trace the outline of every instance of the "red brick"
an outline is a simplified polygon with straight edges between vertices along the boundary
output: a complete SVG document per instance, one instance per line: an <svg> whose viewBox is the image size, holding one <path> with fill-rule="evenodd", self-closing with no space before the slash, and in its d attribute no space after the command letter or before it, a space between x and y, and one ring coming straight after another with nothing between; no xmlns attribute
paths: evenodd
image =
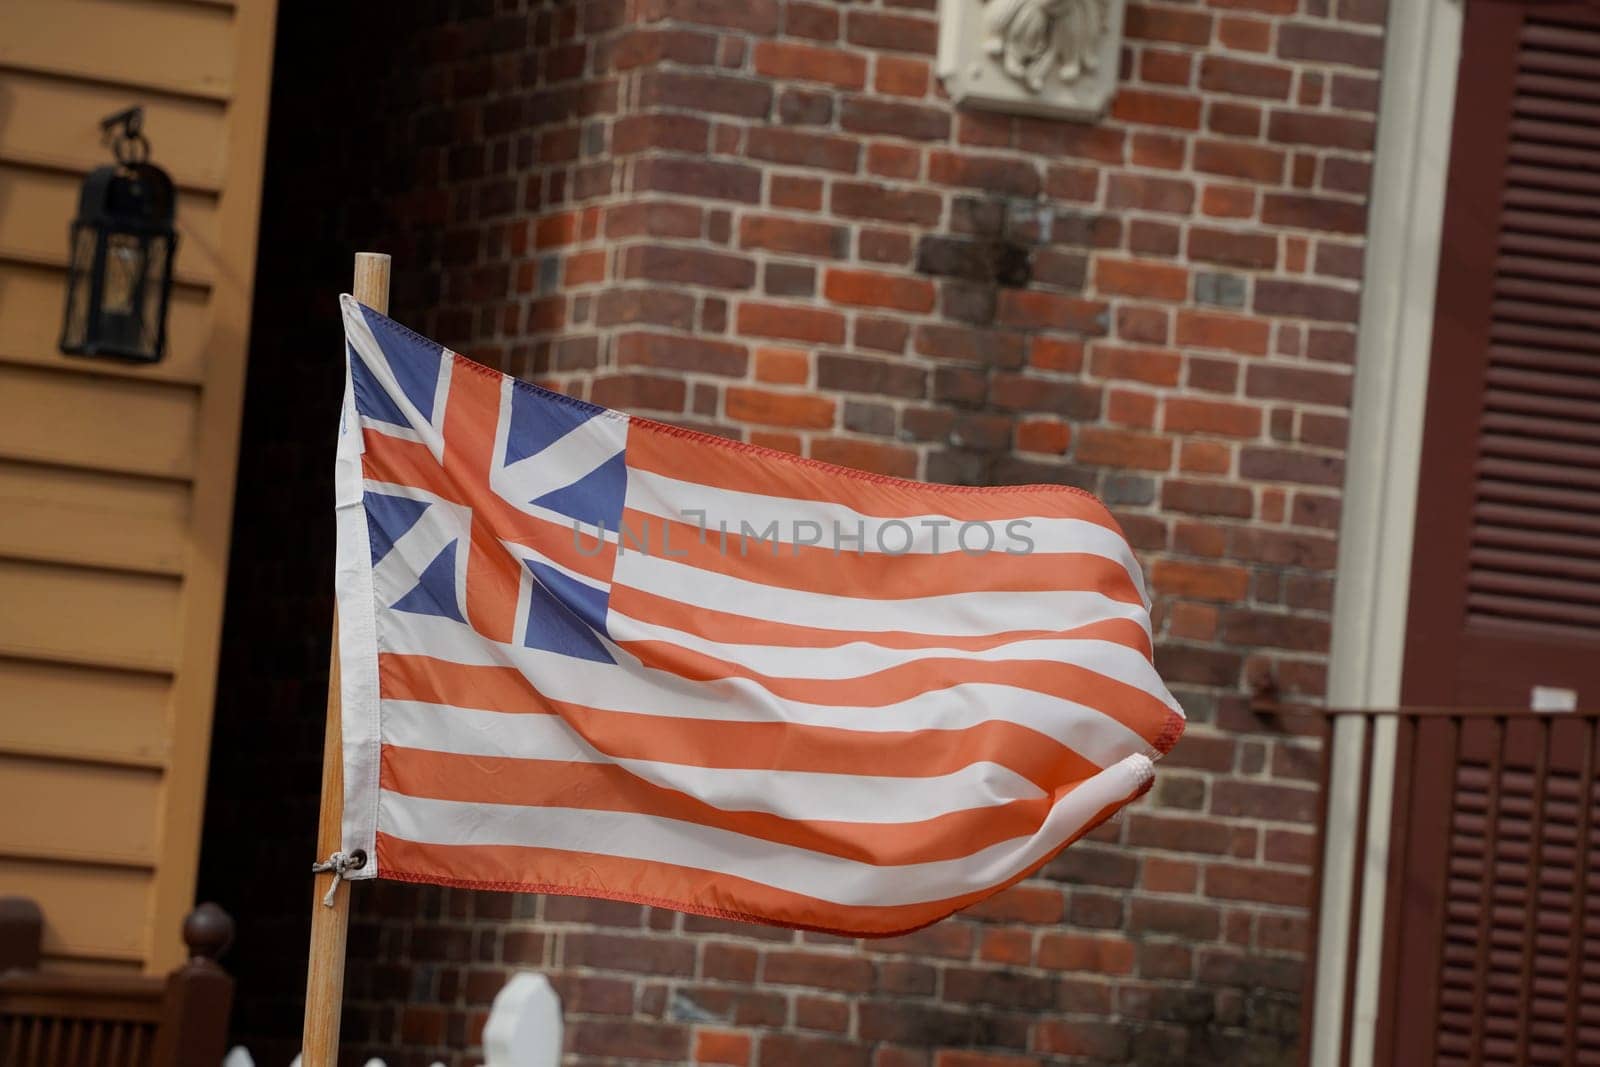
<svg viewBox="0 0 1600 1067"><path fill-rule="evenodd" d="M755 70L766 77L824 83L847 89L862 89L866 80L866 60L861 55L830 48L779 41L761 41L756 44L753 55Z"/></svg>
<svg viewBox="0 0 1600 1067"><path fill-rule="evenodd" d="M1188 298L1189 271L1185 268L1132 260L1120 260L1101 258L1096 261L1094 279L1096 288L1105 293L1162 300L1182 301Z"/></svg>
<svg viewBox="0 0 1600 1067"><path fill-rule="evenodd" d="M884 55L877 57L874 88L879 92L912 97L926 96L930 80L930 67L926 61Z"/></svg>
<svg viewBox="0 0 1600 1067"><path fill-rule="evenodd" d="M746 300L740 304L736 318L737 330L742 335L784 339L815 343L841 344L845 335L845 319L836 312L806 307L757 303Z"/></svg>
<svg viewBox="0 0 1600 1067"><path fill-rule="evenodd" d="M1139 75L1142 80L1164 84L1186 86L1190 79L1192 63L1190 54L1184 52L1145 48L1139 56Z"/></svg>
<svg viewBox="0 0 1600 1067"><path fill-rule="evenodd" d="M1132 974L1135 955L1134 945L1120 938L1088 936L1076 934L1046 932L1040 936L1037 954L1039 967L1056 970L1083 971L1101 974Z"/></svg>
<svg viewBox="0 0 1600 1067"><path fill-rule="evenodd" d="M802 439L794 434L752 430L747 431L747 439L751 444L795 455L802 455L804 450ZM705 977L712 977L708 973Z"/></svg>
<svg viewBox="0 0 1600 1067"><path fill-rule="evenodd" d="M846 39L853 44L875 49L915 52L933 56L937 47L938 24L936 20L921 16L886 13L868 9L857 8L850 11L847 17Z"/></svg>
<svg viewBox="0 0 1600 1067"><path fill-rule="evenodd" d="M1248 594L1250 574L1243 568L1174 560L1159 560L1151 567L1151 584L1162 593L1192 598L1228 601L1241 601Z"/></svg>
<svg viewBox="0 0 1600 1067"><path fill-rule="evenodd" d="M1360 234L1366 231L1366 210L1362 203L1290 194L1270 193L1263 198L1262 219L1265 224L1297 228Z"/></svg>
<svg viewBox="0 0 1600 1067"><path fill-rule="evenodd" d="M1278 315L1354 324L1357 320L1359 305L1359 294L1353 290L1260 277L1256 283L1253 308L1259 314Z"/></svg>
<svg viewBox="0 0 1600 1067"><path fill-rule="evenodd" d="M1174 935L1196 941L1208 941L1216 939L1220 931L1220 912L1216 905L1164 899L1139 898L1133 901L1130 917L1130 927L1137 931Z"/></svg>
<svg viewBox="0 0 1600 1067"><path fill-rule="evenodd" d="M991 928L984 932L979 951L979 958L986 962L1027 966L1032 962L1033 931L1030 927Z"/></svg>
<svg viewBox="0 0 1600 1067"><path fill-rule="evenodd" d="M609 970L654 974L688 976L694 973L695 946L684 942L653 937L581 932L570 932L565 935L562 962L567 966L584 966Z"/></svg>
<svg viewBox="0 0 1600 1067"><path fill-rule="evenodd" d="M604 280L606 275L606 253L602 250L570 254L563 263L563 285L574 288L597 283Z"/></svg>
<svg viewBox="0 0 1600 1067"><path fill-rule="evenodd" d="M1205 870L1205 894L1214 899L1243 900L1286 906L1309 907L1311 892L1311 879L1306 873L1275 870L1257 865L1241 866L1211 864Z"/></svg>
<svg viewBox="0 0 1600 1067"><path fill-rule="evenodd" d="M1165 510L1239 518L1250 518L1254 511L1254 499L1250 489L1236 485L1169 480L1162 485L1161 505Z"/></svg>
<svg viewBox="0 0 1600 1067"><path fill-rule="evenodd" d="M1108 394L1106 415L1107 421L1115 425L1130 426L1149 429L1154 427L1158 398L1149 394L1113 388Z"/></svg>
<svg viewBox="0 0 1600 1067"><path fill-rule="evenodd" d="M1383 51L1383 38L1381 34L1349 31L1299 23L1285 23L1279 27L1277 52L1282 58L1360 66L1375 70L1381 68Z"/></svg>
<svg viewBox="0 0 1600 1067"><path fill-rule="evenodd" d="M1244 17L1227 16L1220 20L1217 29L1218 40L1227 47L1232 49L1257 52L1266 52L1270 47L1272 32L1272 24L1266 20Z"/></svg>
<svg viewBox="0 0 1600 1067"><path fill-rule="evenodd" d="M800 985L849 992L863 992L873 987L874 975L872 963L863 957L843 954L769 950L766 954L763 975L765 982L787 985Z"/></svg>
<svg viewBox="0 0 1600 1067"><path fill-rule="evenodd" d="M921 172L921 153L916 147L880 142L874 142L867 147L866 168L868 172L879 176L906 179L916 179Z"/></svg>
<svg viewBox="0 0 1600 1067"><path fill-rule="evenodd" d="M620 366L646 366L707 373L736 377L743 377L749 364L745 346L689 336L636 332L619 334L615 342L617 361Z"/></svg>
<svg viewBox="0 0 1600 1067"><path fill-rule="evenodd" d="M860 440L833 438L818 438L811 441L810 454L811 458L855 469L902 478L913 478L917 476L918 458L916 452L908 448Z"/></svg>
<svg viewBox="0 0 1600 1067"><path fill-rule="evenodd" d="M1110 110L1111 115L1120 121L1193 130L1199 128L1202 104L1199 97L1123 87L1114 97Z"/></svg>
<svg viewBox="0 0 1600 1067"><path fill-rule="evenodd" d="M1306 145L1368 152L1374 147L1375 125L1374 120L1323 113L1275 110L1268 121L1268 138L1277 143Z"/></svg>
<svg viewBox="0 0 1600 1067"><path fill-rule="evenodd" d="M1247 372L1245 392L1248 396L1341 406L1348 406L1351 400L1353 379L1351 374L1345 371L1267 363L1252 365Z"/></svg>
<svg viewBox="0 0 1600 1067"><path fill-rule="evenodd" d="M1247 355L1266 355L1270 341L1270 324L1248 317L1185 309L1178 311L1176 337L1179 346L1232 351Z"/></svg>
<svg viewBox="0 0 1600 1067"><path fill-rule="evenodd" d="M778 26L778 4L773 0L647 0L641 12L645 20L670 19L692 23L730 28L760 35L772 34Z"/></svg>
<svg viewBox="0 0 1600 1067"><path fill-rule="evenodd" d="M766 126L748 130L745 151L747 158L780 163L792 166L816 168L850 174L857 170L861 152L860 144L851 138Z"/></svg>
<svg viewBox="0 0 1600 1067"><path fill-rule="evenodd" d="M748 289L755 283L755 262L749 258L676 245L648 245L629 246L621 258L621 277L732 289Z"/></svg>
<svg viewBox="0 0 1600 1067"><path fill-rule="evenodd" d="M1205 433L1248 438L1259 436L1261 429L1261 412L1259 408L1216 400L1181 397L1169 397L1164 408L1163 428L1169 432L1184 433Z"/></svg>
<svg viewBox="0 0 1600 1067"><path fill-rule="evenodd" d="M602 406L624 409L646 409L675 412L683 410L687 389L682 379L657 377L640 374L623 374L597 378L590 384L589 399Z"/></svg>
<svg viewBox="0 0 1600 1067"><path fill-rule="evenodd" d="M619 155L633 154L656 148L692 153L704 153L709 143L710 123L698 117L672 113L620 117L613 125L612 138L612 151Z"/></svg>
<svg viewBox="0 0 1600 1067"><path fill-rule="evenodd" d="M1203 190L1201 198L1201 210L1203 214L1215 217L1232 218L1250 218L1255 212L1256 192L1248 187L1217 185L1207 185Z"/></svg>
<svg viewBox="0 0 1600 1067"><path fill-rule="evenodd" d="M992 404L1001 410L1051 412L1075 419L1092 419L1098 417L1100 408L1100 389L1082 383L1045 380L1014 374L995 374L990 382L989 397Z"/></svg>
<svg viewBox="0 0 1600 1067"><path fill-rule="evenodd" d="M1047 885L1020 884L1009 888L966 909L963 914L977 918L1038 924L1059 923L1063 912L1063 897L1060 889Z"/></svg>
<svg viewBox="0 0 1600 1067"><path fill-rule="evenodd" d="M930 181L940 184L978 189L1028 198L1034 197L1040 189L1038 169L1032 162L1010 158L972 155L947 151L934 151L929 154L928 172Z"/></svg>
<svg viewBox="0 0 1600 1067"><path fill-rule="evenodd" d="M1133 136L1131 146L1131 160L1137 166L1177 170L1183 167L1186 154L1186 142L1182 138L1153 133L1138 133Z"/></svg>
<svg viewBox="0 0 1600 1067"><path fill-rule="evenodd" d="M1270 269L1276 265L1278 254L1278 242L1276 236L1270 234L1219 230L1196 226L1189 229L1187 253L1190 260L1251 269Z"/></svg>
<svg viewBox="0 0 1600 1067"><path fill-rule="evenodd" d="M1085 1058L1094 1062L1113 1063L1127 1062L1132 1040L1130 1032L1126 1027L1112 1023L1077 1020L1050 1020L1039 1023L1036 1039L1037 1047L1042 1051L1053 1054Z"/></svg>
<svg viewBox="0 0 1600 1067"><path fill-rule="evenodd" d="M848 231L843 227L824 223L761 215L748 215L741 219L739 230L739 243L741 248L758 248L826 258L841 258L847 253Z"/></svg>
<svg viewBox="0 0 1600 1067"><path fill-rule="evenodd" d="M1210 809L1214 815L1230 816L1311 824L1315 820L1317 795L1315 789L1271 783L1219 780L1213 784Z"/></svg>
<svg viewBox="0 0 1600 1067"><path fill-rule="evenodd" d="M1104 335L1107 329L1105 304L1046 292L1007 289L1000 293L995 317L1001 324L1033 329L1057 329L1092 335Z"/></svg>
<svg viewBox="0 0 1600 1067"><path fill-rule="evenodd" d="M1081 463L1096 466L1106 466L1161 471L1170 468L1173 445L1171 438L1096 427L1085 427L1078 432L1075 458Z"/></svg>
<svg viewBox="0 0 1600 1067"><path fill-rule="evenodd" d="M697 197L756 203L760 199L761 171L743 164L676 157L651 157L636 163L634 174L634 192L659 191Z"/></svg>
<svg viewBox="0 0 1600 1067"><path fill-rule="evenodd" d="M1134 348L1096 344L1093 349L1092 373L1100 377L1138 381L1160 386L1177 386L1183 359L1176 353L1165 350Z"/></svg>
<svg viewBox="0 0 1600 1067"><path fill-rule="evenodd" d="M827 1038L769 1033L761 1035L759 1067L815 1067L819 1064L836 1064L840 1067L869 1067L869 1051L859 1043Z"/></svg>
<svg viewBox="0 0 1600 1067"><path fill-rule="evenodd" d="M931 311L934 305L935 292L931 282L887 273L835 268L827 272L824 285L824 294L831 302L857 306L877 307L920 313Z"/></svg>
<svg viewBox="0 0 1600 1067"><path fill-rule="evenodd" d="M1040 335L1033 339L1029 348L1028 365L1038 369L1075 373L1082 368L1084 355L1084 344L1078 340Z"/></svg>
<svg viewBox="0 0 1600 1067"><path fill-rule="evenodd" d="M834 426L835 402L830 399L799 394L777 393L755 389L729 387L725 397L725 412L730 419L762 425L823 429Z"/></svg>
<svg viewBox="0 0 1600 1067"><path fill-rule="evenodd" d="M751 1062L752 1046L751 1036L746 1033L701 1028L696 1032L694 1047L694 1063L728 1065L732 1067L745 1067Z"/></svg>
<svg viewBox="0 0 1600 1067"><path fill-rule="evenodd" d="M1170 313L1164 307L1141 307L1124 303L1118 307L1116 332L1119 339L1135 342L1159 344L1166 344L1169 338Z"/></svg>
<svg viewBox="0 0 1600 1067"><path fill-rule="evenodd" d="M790 0L784 7L784 31L787 35L822 41L834 41L838 39L840 27L840 15L835 4L829 3L806 3L799 0Z"/></svg>
<svg viewBox="0 0 1600 1067"><path fill-rule="evenodd" d="M1192 893L1198 882L1198 866L1193 863L1152 856L1143 860L1141 885L1146 891L1172 893Z"/></svg>
<svg viewBox="0 0 1600 1067"><path fill-rule="evenodd" d="M778 384L805 384L809 378L810 364L808 353L800 350L780 348L758 348L755 353L756 361L756 380Z"/></svg>
<svg viewBox="0 0 1600 1067"><path fill-rule="evenodd" d="M930 227L937 223L943 208L939 195L920 189L902 189L866 182L834 182L829 203L834 214L852 218L869 218L889 222Z"/></svg>
<svg viewBox="0 0 1600 1067"><path fill-rule="evenodd" d="M1198 440L1183 441L1179 457L1179 467L1181 471L1214 474L1225 474L1230 471L1232 463L1232 451L1227 445L1217 442Z"/></svg>
<svg viewBox="0 0 1600 1067"><path fill-rule="evenodd" d="M1108 208L1136 208L1142 210L1185 215L1193 210L1195 195L1193 183L1185 180L1130 174L1113 174L1108 178L1107 203Z"/></svg>
<svg viewBox="0 0 1600 1067"><path fill-rule="evenodd" d="M770 85L754 80L680 70L655 68L648 70L641 78L639 89L640 103L648 107L675 107L698 113L726 114L751 119L765 118L770 111L773 92Z"/></svg>
<svg viewBox="0 0 1600 1067"><path fill-rule="evenodd" d="M1198 171L1272 184L1281 182L1284 172L1284 153L1279 150L1252 145L1204 140L1198 140L1194 146L1194 168Z"/></svg>
<svg viewBox="0 0 1600 1067"><path fill-rule="evenodd" d="M789 175L772 175L769 201L773 206L810 211L820 210L822 203L822 182L816 179Z"/></svg>
<svg viewBox="0 0 1600 1067"><path fill-rule="evenodd" d="M1208 104L1206 126L1207 131L1236 137L1255 138L1262 128L1263 114L1261 106L1220 99L1212 99Z"/></svg>
<svg viewBox="0 0 1600 1067"><path fill-rule="evenodd" d="M935 1067L1035 1067L1038 1061L1028 1056L972 1051L943 1049L935 1054Z"/></svg>
<svg viewBox="0 0 1600 1067"><path fill-rule="evenodd" d="M1200 73L1200 86L1208 91L1283 100L1288 98L1293 76L1292 69L1278 65L1245 61L1214 54L1202 58Z"/></svg>
<svg viewBox="0 0 1600 1067"><path fill-rule="evenodd" d="M1127 838L1130 845L1167 851L1251 858L1255 856L1257 835L1254 829L1227 826L1214 820L1177 814L1134 812L1129 816Z"/></svg>
<svg viewBox="0 0 1600 1067"><path fill-rule="evenodd" d="M840 110L840 124L844 130L866 134L882 134L923 141L943 141L949 138L951 121L948 110L893 100L878 100L866 97L853 97L843 103Z"/></svg>
<svg viewBox="0 0 1600 1067"><path fill-rule="evenodd" d="M1210 42L1213 20L1212 15L1164 6L1130 3L1125 14L1125 36L1136 41L1142 39L1203 46Z"/></svg>

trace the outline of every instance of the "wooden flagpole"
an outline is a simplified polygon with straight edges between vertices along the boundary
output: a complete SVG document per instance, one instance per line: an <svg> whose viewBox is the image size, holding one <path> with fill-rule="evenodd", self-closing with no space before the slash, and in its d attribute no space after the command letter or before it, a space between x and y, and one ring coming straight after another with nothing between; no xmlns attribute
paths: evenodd
<svg viewBox="0 0 1600 1067"><path fill-rule="evenodd" d="M350 893L347 886L343 892L334 892L331 908L322 902L329 887L324 878L337 879L334 872L315 877L304 1020L302 1067L337 1067ZM342 723L337 611L335 607L326 717L324 753L317 850L317 859L326 859L341 848L342 840L343 780ZM356 253L352 295L361 303L387 314L391 258L386 253Z"/></svg>

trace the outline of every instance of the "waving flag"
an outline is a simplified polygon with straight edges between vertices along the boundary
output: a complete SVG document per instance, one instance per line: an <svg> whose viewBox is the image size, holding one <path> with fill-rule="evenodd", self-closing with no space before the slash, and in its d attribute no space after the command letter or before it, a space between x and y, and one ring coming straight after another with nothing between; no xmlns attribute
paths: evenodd
<svg viewBox="0 0 1600 1067"><path fill-rule="evenodd" d="M920 927L1019 880L1149 787L1152 764L1182 733L1183 715L1152 667L1149 610L1138 565L1112 517L1091 495L1054 485L981 489L922 484L839 468L628 416L509 378L446 350L345 297L348 379L337 470L338 572L345 768L344 849L372 857L354 876L607 897L732 918L851 933L886 934Z"/></svg>

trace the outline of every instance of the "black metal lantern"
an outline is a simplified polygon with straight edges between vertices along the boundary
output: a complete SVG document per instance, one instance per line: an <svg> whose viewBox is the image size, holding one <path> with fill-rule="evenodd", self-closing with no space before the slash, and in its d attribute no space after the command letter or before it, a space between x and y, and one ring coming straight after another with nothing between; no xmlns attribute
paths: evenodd
<svg viewBox="0 0 1600 1067"><path fill-rule="evenodd" d="M142 133L142 109L136 107L105 119L102 123L118 163L93 170L83 182L77 219L71 224L68 286L60 348L64 353L87 356L109 356L144 362L160 361L166 345L166 321L177 235L174 228L174 186L166 172L148 162L151 148Z"/></svg>

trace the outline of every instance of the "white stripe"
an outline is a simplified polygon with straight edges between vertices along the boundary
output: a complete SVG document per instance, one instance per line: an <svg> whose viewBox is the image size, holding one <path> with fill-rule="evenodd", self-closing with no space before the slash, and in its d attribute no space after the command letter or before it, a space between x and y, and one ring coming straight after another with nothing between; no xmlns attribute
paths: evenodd
<svg viewBox="0 0 1600 1067"><path fill-rule="evenodd" d="M984 650L940 648L893 649L860 642L825 648L735 644L711 641L680 630L648 624L611 611L607 617L607 628L615 641L659 641L681 646L773 678L796 679L852 679L930 658L950 658L984 662L1044 661L1076 665L1163 697L1164 687L1150 662L1140 652L1116 643L1097 639L1060 638L1016 641Z"/></svg>
<svg viewBox="0 0 1600 1067"><path fill-rule="evenodd" d="M1099 592L1078 590L977 591L895 599L854 597L765 585L702 569L682 561L630 552L618 554L612 577L613 585L629 587L684 604L722 611L738 611L775 623L816 628L876 632L902 632L939 636L979 637L1021 630L1061 631L1118 616L1138 621L1149 634L1148 615L1137 606L1116 601Z"/></svg>
<svg viewBox="0 0 1600 1067"><path fill-rule="evenodd" d="M884 824L916 822L955 812L1045 797L1042 790L1006 767L990 761L977 761L955 772L937 776L907 777L706 767L608 756L594 747L557 715L509 714L406 701L383 700L384 740L391 745L464 755L616 765L647 782L676 791L725 811L766 813L789 819Z"/></svg>
<svg viewBox="0 0 1600 1067"><path fill-rule="evenodd" d="M860 523L866 553L877 553L880 542L896 551L906 542L906 533L898 524L908 525L913 536L906 552L895 551L889 554L959 553L957 530L966 522L937 513L890 518L871 516L842 504L761 495L685 481L630 467L625 504L628 508L670 520L698 525L703 521L708 537L715 538L725 523L731 543L736 545L739 532L747 528L752 552L770 550L755 541L756 534L777 522L780 542L789 543L796 521L816 522L822 529L825 546L833 546L836 528L853 538ZM1125 568L1148 608L1142 572L1126 541L1111 529L1082 519L1032 517L1021 513L1014 519L970 523L989 527L997 553L1012 547L1020 552L1025 547L1008 525L1014 521L1028 524L1016 529L1034 544L1029 553L1082 553L1106 558ZM986 542L974 532L967 542L975 551ZM854 551L855 541L845 541L845 550Z"/></svg>
<svg viewBox="0 0 1600 1067"><path fill-rule="evenodd" d="M511 421L512 396L518 384L514 378L502 378L499 415L496 431L495 453L490 465L490 483L497 493L519 507L549 493L575 483L621 452L626 442L627 418L610 412L595 416L551 442L538 453L504 466L500 462L505 456Z"/></svg>
<svg viewBox="0 0 1600 1067"><path fill-rule="evenodd" d="M784 723L878 732L964 729L990 721L1004 721L1032 729L1069 747L1097 765L1107 766L1131 753L1152 751L1143 738L1111 716L1086 705L1024 689L990 683L965 683L918 695L906 701L874 707L837 707L778 699L758 684L737 678L700 683L642 667L635 658L616 648L619 664L604 664L536 649L494 643L447 619L384 611L380 624L383 650L467 664L512 667L529 679L529 688L551 700L611 711L715 721Z"/></svg>
<svg viewBox="0 0 1600 1067"><path fill-rule="evenodd" d="M379 830L406 840L439 845L506 845L579 851L694 868L737 877L844 906L893 906L934 902L993 887L1017 875L1061 847L1103 809L1127 799L1148 781L1153 771L1147 757L1136 755L1100 772L1062 796L1035 834L995 844L961 858L902 865L876 865L827 855L726 830L656 816L582 809L545 808L430 800L384 791L380 800Z"/></svg>

